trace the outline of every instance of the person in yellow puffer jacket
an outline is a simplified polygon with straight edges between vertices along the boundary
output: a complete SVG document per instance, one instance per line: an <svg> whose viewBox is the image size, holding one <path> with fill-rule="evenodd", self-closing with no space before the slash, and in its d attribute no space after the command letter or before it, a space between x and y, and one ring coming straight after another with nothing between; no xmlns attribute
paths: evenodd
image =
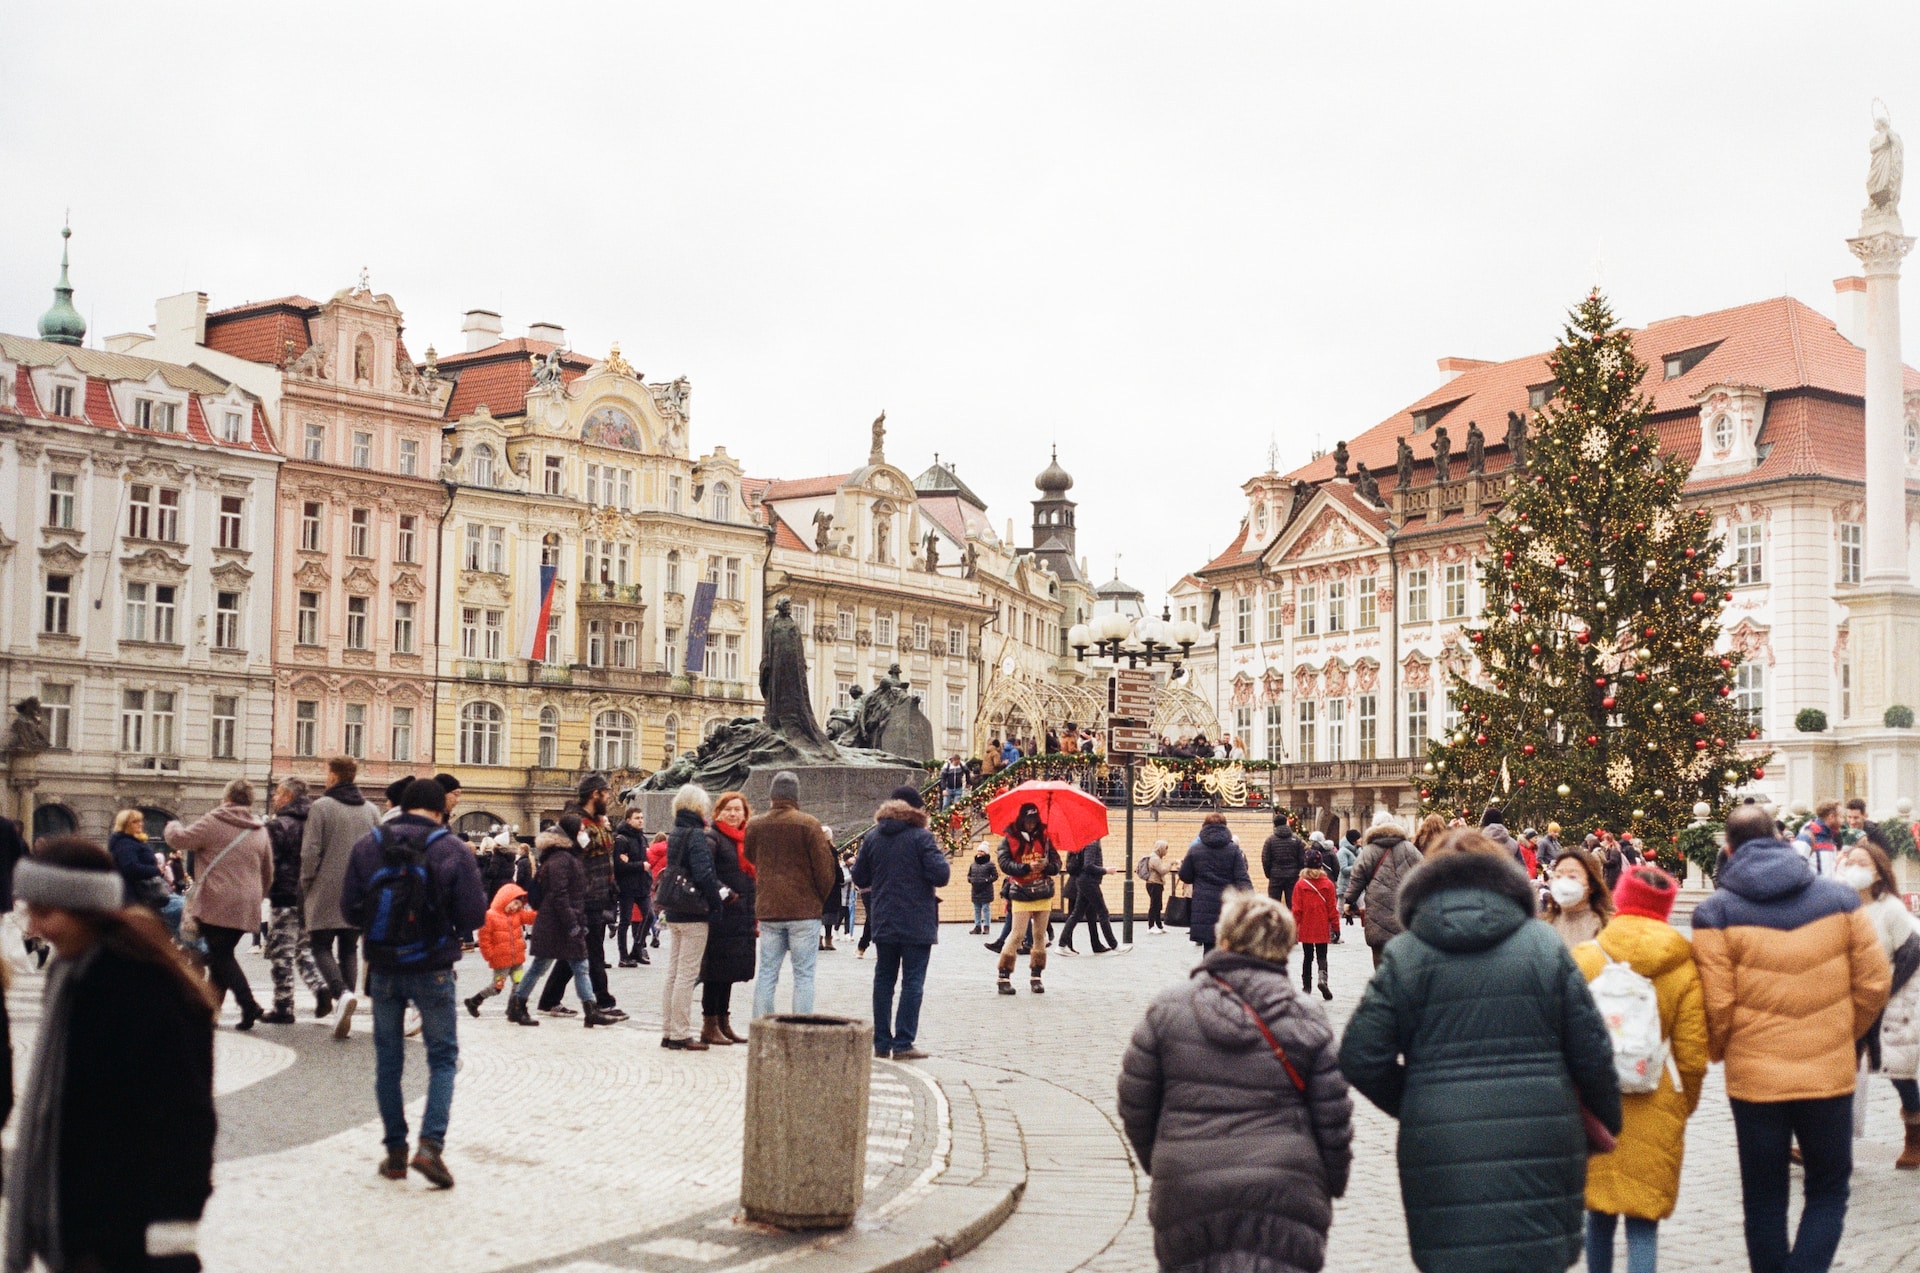
<svg viewBox="0 0 1920 1273"><path fill-rule="evenodd" d="M1674 1212L1679 1188L1686 1124L1698 1103L1709 1059L1703 989L1690 942L1667 922L1678 889L1672 876L1654 866L1629 867L1613 892L1617 914L1597 938L1573 948L1573 957L1590 983L1612 961L1626 963L1653 984L1658 1001L1662 1036L1668 1039L1673 1068L1664 1067L1656 1092L1622 1095L1623 1123L1614 1152L1589 1159L1585 1197L1587 1209L1587 1266L1591 1273L1609 1273L1617 1217L1625 1216L1629 1270L1653 1269L1658 1222ZM1677 1070L1681 1085L1675 1088L1672 1070Z"/></svg>

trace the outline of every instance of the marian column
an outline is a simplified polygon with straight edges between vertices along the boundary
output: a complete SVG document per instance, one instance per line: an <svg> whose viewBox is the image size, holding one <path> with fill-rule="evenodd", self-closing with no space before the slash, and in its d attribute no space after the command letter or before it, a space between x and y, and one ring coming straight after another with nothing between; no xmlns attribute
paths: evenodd
<svg viewBox="0 0 1920 1273"><path fill-rule="evenodd" d="M1865 379L1865 432L1866 508L1864 581L1867 586L1908 584L1909 580L1905 505L1906 459L1903 418L1903 382L1898 291L1901 262L1915 241L1904 235L1899 213L1903 160L1901 141L1885 116L1876 119L1868 187L1870 196L1858 236L1847 241L1850 249L1863 263L1866 282Z"/></svg>

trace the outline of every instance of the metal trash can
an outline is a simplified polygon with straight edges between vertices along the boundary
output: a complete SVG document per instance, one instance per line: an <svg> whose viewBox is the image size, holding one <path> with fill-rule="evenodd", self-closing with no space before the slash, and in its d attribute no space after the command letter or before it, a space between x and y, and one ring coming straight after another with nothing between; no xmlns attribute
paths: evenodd
<svg viewBox="0 0 1920 1273"><path fill-rule="evenodd" d="M741 1199L748 1220L790 1228L840 1228L849 1225L863 1201L873 1034L871 1022L825 1015L773 1014L752 1020L749 1030Z"/></svg>

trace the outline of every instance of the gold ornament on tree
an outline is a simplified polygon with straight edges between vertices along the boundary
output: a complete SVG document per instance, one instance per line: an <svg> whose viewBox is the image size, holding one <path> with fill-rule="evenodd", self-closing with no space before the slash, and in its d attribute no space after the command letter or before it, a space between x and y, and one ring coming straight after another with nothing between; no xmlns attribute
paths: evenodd
<svg viewBox="0 0 1920 1273"><path fill-rule="evenodd" d="M1634 780L1634 767L1628 758L1621 756L1610 761L1607 767L1607 780L1610 787L1617 793L1624 794Z"/></svg>

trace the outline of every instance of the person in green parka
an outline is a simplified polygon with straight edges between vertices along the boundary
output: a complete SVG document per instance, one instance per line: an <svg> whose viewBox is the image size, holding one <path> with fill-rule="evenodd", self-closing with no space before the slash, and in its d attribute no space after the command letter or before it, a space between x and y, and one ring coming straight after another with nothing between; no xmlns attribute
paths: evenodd
<svg viewBox="0 0 1920 1273"><path fill-rule="evenodd" d="M1609 1037L1578 966L1554 931L1534 918L1535 891L1513 859L1472 828L1452 831L1401 884L1397 913L1405 931L1391 941L1342 1039L1339 1065L1351 1085L1401 1124L1396 1153L1412 1258L1422 1273L1541 1273L1570 1267L1581 1255L1588 1148L1580 1112L1582 1103L1611 1131L1620 1131L1622 1111Z"/></svg>

